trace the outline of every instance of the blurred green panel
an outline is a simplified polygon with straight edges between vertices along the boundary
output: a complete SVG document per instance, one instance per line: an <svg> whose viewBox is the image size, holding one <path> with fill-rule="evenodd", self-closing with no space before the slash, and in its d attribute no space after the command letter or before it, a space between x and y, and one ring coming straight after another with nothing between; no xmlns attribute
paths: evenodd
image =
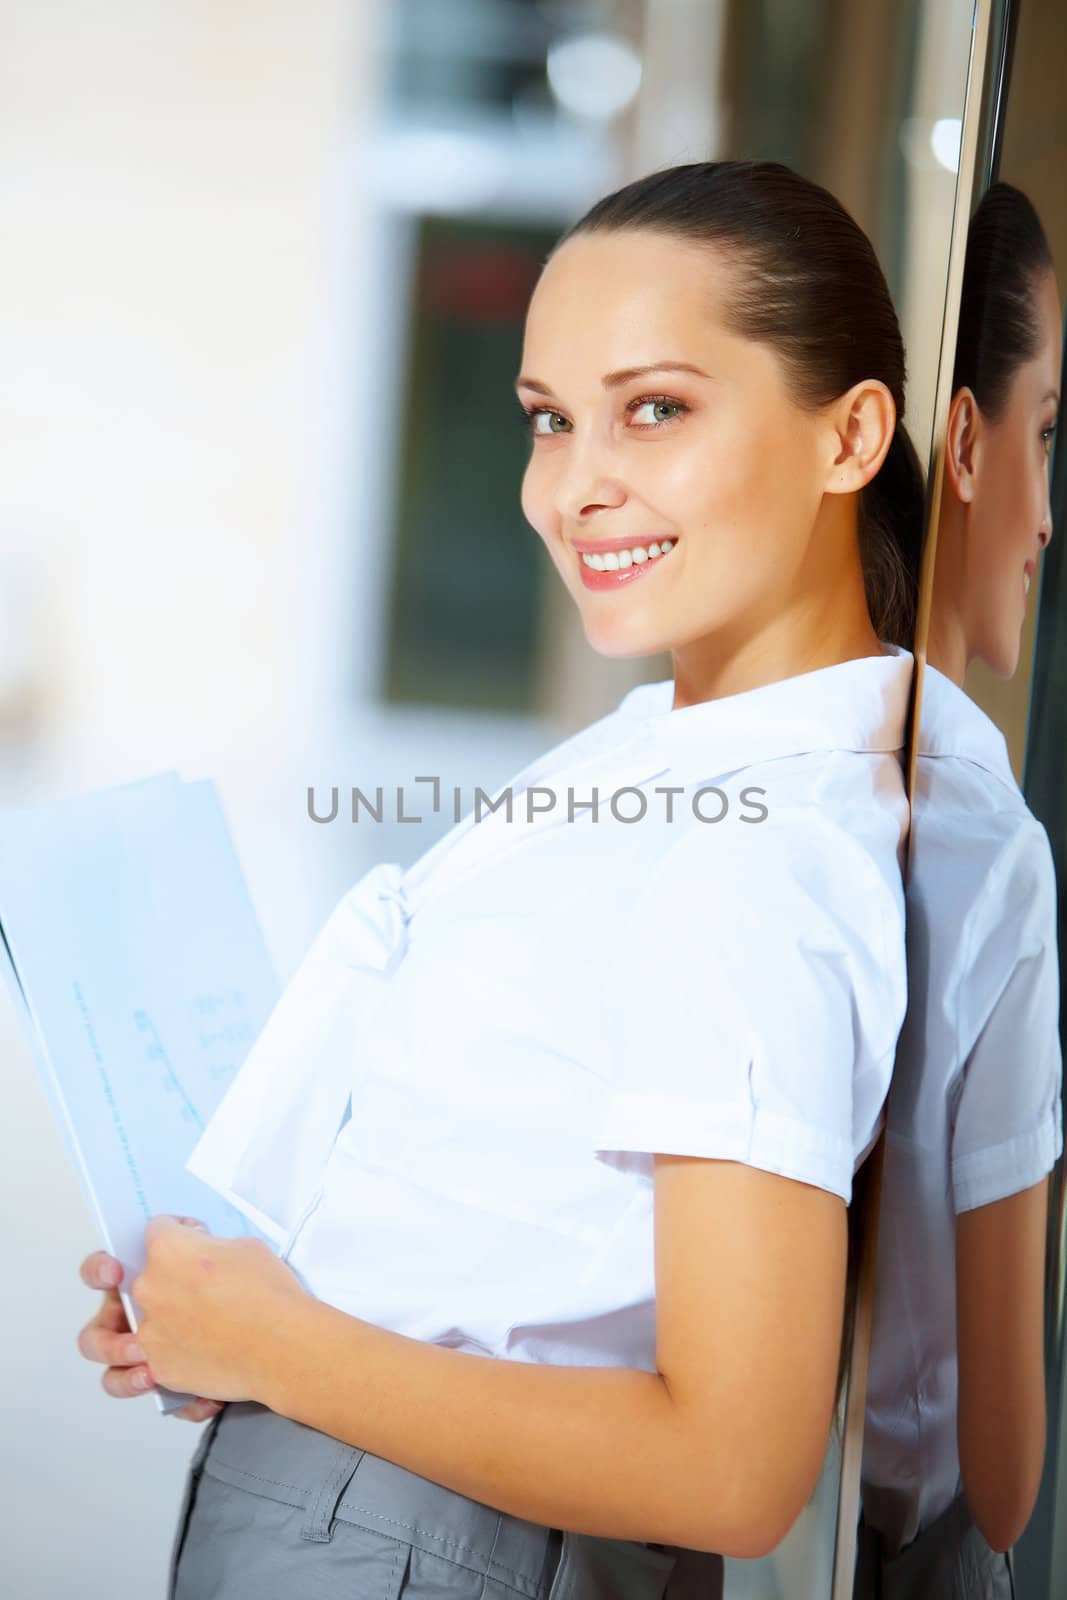
<svg viewBox="0 0 1067 1600"><path fill-rule="evenodd" d="M524 712L532 709L540 584L546 576L546 556L521 511L519 494L529 447L513 389L520 362L525 309L542 263L557 236L555 231L460 219L423 218L417 229L411 358L403 403L394 537L394 578L390 602L388 659L384 692L386 700Z"/></svg>

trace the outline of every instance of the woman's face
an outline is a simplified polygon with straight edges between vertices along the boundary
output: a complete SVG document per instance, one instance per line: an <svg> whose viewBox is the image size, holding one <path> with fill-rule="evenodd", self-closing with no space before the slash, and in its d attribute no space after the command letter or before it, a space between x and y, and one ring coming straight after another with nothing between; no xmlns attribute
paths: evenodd
<svg viewBox="0 0 1067 1600"><path fill-rule="evenodd" d="M811 535L825 482L826 425L790 401L779 360L769 348L726 332L717 313L733 270L717 252L648 230L575 236L549 260L529 305L518 395L530 417L531 453L522 488L523 513L544 542L579 610L589 644L605 655L627 657L658 653L733 627L739 640L802 600L801 591L828 557ZM618 562L616 570L595 571L582 558L592 552Z"/></svg>
<svg viewBox="0 0 1067 1600"><path fill-rule="evenodd" d="M1015 672L1019 656L1021 632L1041 550L1048 544L1052 531L1049 472L1052 431L1056 422L1060 384L1062 317L1055 276L1051 270L1043 272L1035 285L1035 304L1043 330L1038 354L1016 370L1004 411L995 423L982 419L967 542L967 590L970 597L969 654L984 661L996 675L1006 679Z"/></svg>

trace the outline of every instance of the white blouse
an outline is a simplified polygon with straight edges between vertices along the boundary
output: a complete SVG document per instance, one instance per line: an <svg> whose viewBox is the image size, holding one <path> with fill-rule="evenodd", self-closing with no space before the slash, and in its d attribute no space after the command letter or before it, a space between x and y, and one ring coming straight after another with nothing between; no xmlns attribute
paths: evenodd
<svg viewBox="0 0 1067 1600"><path fill-rule="evenodd" d="M197 1144L187 1166L264 1230L313 1294L346 1312L411 1336L510 1359L655 1368L653 1154L658 1151L742 1161L850 1197L853 1173L876 1139L906 997L901 861L908 814L900 762L913 658L891 645L885 652L675 711L672 680L636 687L610 713L512 778L513 814L469 815L407 871L380 863L340 899ZM526 800L544 804L557 803L527 821Z"/></svg>
<svg viewBox="0 0 1067 1600"><path fill-rule="evenodd" d="M929 666L924 669L909 879L906 893L909 998L889 1105L862 1478L865 1515L897 1548L912 1539L947 1507L961 1486L956 1430L958 1389L955 1293L955 1216L1031 1187L1050 1170L1063 1149L1055 872L1046 832L1027 807L1012 771L1002 732L953 681Z"/></svg>

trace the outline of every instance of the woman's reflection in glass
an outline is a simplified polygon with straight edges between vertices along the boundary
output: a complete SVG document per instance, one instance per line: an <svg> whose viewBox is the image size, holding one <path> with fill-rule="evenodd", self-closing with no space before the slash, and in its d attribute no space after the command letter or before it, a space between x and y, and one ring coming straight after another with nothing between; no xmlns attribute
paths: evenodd
<svg viewBox="0 0 1067 1600"><path fill-rule="evenodd" d="M890 1099L864 1456L857 1596L930 1599L1014 1594L1010 1551L1034 1510L1045 1454L1043 1288L1048 1174L1063 1148L1055 876L1047 836L1026 805L1010 766L1004 735L961 688L968 665L977 659L1003 679L1016 671L1026 607L1041 552L1052 537L1048 462L1059 402L1062 310L1048 241L1033 206L1019 190L1000 182L986 192L969 231L939 523L913 800L908 916L909 1002Z"/></svg>

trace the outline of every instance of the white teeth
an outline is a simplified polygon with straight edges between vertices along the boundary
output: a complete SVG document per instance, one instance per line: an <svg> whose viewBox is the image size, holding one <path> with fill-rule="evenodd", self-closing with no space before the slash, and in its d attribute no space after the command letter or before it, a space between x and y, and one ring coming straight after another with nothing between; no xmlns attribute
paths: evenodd
<svg viewBox="0 0 1067 1600"><path fill-rule="evenodd" d="M1031 581L1029 572L1024 572L1023 578L1024 586L1024 593L1028 595L1030 588Z"/></svg>
<svg viewBox="0 0 1067 1600"><path fill-rule="evenodd" d="M617 570L626 570L632 565L640 565L665 555L673 548L674 541L665 540L646 547L633 547L627 550L592 554L583 552L582 560L589 567L596 571Z"/></svg>

